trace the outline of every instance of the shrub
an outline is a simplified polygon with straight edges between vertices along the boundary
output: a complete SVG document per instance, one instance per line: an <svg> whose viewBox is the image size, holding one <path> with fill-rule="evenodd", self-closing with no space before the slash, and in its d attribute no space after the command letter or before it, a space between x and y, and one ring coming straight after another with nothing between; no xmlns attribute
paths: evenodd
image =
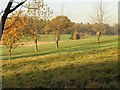
<svg viewBox="0 0 120 90"><path fill-rule="evenodd" d="M75 40L80 39L80 33L76 31L74 32L72 32L70 39Z"/></svg>

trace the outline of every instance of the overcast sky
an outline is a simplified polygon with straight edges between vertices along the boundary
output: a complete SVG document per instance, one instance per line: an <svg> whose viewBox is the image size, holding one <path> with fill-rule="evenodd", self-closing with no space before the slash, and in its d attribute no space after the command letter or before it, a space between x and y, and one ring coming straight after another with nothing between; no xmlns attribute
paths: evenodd
<svg viewBox="0 0 120 90"><path fill-rule="evenodd" d="M50 8L51 6L51 8L54 12L53 17L60 15L63 13L63 15L69 16L67 17L73 21L74 22L79 23L83 22L84 23L92 22L91 21L90 17L93 17L95 13L94 14L95 10L95 6L96 8L99 0L45 0L45 4L46 2ZM118 22L118 1L120 0L103 0L104 2L104 6L106 10L106 17L107 15L112 19L107 23L113 24ZM9 0L0 0L0 11L5 8L6 5ZM63 8L63 10L60 9ZM16 0L18 1L20 0Z"/></svg>

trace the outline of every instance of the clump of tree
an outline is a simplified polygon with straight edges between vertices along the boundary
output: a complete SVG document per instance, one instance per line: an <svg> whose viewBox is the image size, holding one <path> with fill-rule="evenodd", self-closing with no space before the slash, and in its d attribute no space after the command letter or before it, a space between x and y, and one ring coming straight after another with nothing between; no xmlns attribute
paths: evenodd
<svg viewBox="0 0 120 90"><path fill-rule="evenodd" d="M98 31L99 27L99 24L97 23L90 23L92 24L88 23L87 24L81 23L74 23L73 27L69 28L70 29L63 31L65 30L61 31L61 34L71 34L75 32L76 31L80 33L81 38L83 38L85 36L96 35ZM115 24L111 26L112 25L107 24L103 24L102 27L103 28L102 31L102 35L118 35L118 24ZM52 34L51 33L50 29L48 33L47 31L48 34ZM45 33L44 30L43 32Z"/></svg>
<svg viewBox="0 0 120 90"><path fill-rule="evenodd" d="M11 60L11 56L14 50L19 46L22 39L24 35L23 31L24 33L24 27L26 26L26 22L25 22L23 17L19 15L18 17L18 14L14 14L12 15L8 18L7 19L5 25L6 30L4 30L2 40L2 44L6 46L8 48L9 56L9 60Z"/></svg>
<svg viewBox="0 0 120 90"><path fill-rule="evenodd" d="M104 34L107 35L118 35L118 24L116 24L112 26L111 26L107 24L106 26L107 26L105 31Z"/></svg>
<svg viewBox="0 0 120 90"><path fill-rule="evenodd" d="M70 39L75 40L80 39L80 32L76 31L75 31L71 33L71 35Z"/></svg>
<svg viewBox="0 0 120 90"><path fill-rule="evenodd" d="M60 48L59 47L60 35L62 31L65 31L69 29L73 24L70 20L71 19L67 19L69 18L65 16L56 16L58 17L51 19L53 20L48 21L45 26L44 29L46 32L50 32L50 31L55 35L56 49Z"/></svg>

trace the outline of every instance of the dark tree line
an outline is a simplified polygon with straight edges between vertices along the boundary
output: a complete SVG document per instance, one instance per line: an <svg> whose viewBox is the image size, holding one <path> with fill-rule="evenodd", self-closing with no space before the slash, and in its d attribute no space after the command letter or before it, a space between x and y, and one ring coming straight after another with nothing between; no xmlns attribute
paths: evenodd
<svg viewBox="0 0 120 90"><path fill-rule="evenodd" d="M73 25L74 26L70 28L62 31L61 30L61 34L72 34L74 32L78 32L85 35L96 35L97 31L98 31L98 27L99 27L97 23L93 24L88 23L86 24L80 23L76 23ZM102 34L105 35L118 35L118 24L116 24L112 26L108 24L103 24ZM47 34L51 34L51 31L49 31L48 33L47 31ZM43 31L42 34L45 34L46 32Z"/></svg>

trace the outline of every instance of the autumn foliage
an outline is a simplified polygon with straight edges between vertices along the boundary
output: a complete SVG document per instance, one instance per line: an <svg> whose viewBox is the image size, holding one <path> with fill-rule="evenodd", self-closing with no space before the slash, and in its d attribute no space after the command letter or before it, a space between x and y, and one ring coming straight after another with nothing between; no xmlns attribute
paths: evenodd
<svg viewBox="0 0 120 90"><path fill-rule="evenodd" d="M10 18L7 19L5 25L5 29L3 33L2 42L2 44L6 46L9 50L9 55L10 57L9 58L10 60L12 52L20 43L20 42L24 35L24 29L26 25L24 18L21 16L11 15Z"/></svg>

